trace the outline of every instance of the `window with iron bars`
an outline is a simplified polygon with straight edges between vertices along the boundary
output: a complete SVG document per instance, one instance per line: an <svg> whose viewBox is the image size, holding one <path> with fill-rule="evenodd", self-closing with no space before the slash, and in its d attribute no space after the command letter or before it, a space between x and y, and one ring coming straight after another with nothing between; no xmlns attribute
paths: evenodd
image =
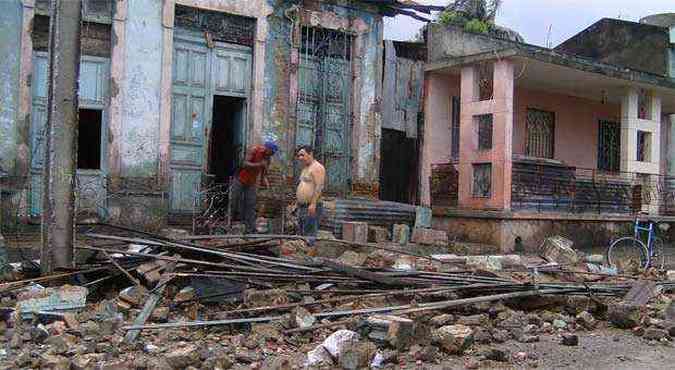
<svg viewBox="0 0 675 370"><path fill-rule="evenodd" d="M460 98L453 95L451 103L452 107L451 124L452 146L451 147L451 157L455 160L459 160L460 142Z"/></svg>
<svg viewBox="0 0 675 370"><path fill-rule="evenodd" d="M473 164L473 190L472 188L473 197L480 198L490 198L491 194L491 163L481 163L479 164Z"/></svg>
<svg viewBox="0 0 675 370"><path fill-rule="evenodd" d="M527 155L533 157L553 159L554 153L555 113L536 109L527 109L526 125L527 127Z"/></svg>
<svg viewBox="0 0 675 370"><path fill-rule="evenodd" d="M651 159L650 153L651 151L651 133L643 131L637 131L637 151L636 160L639 162L649 162Z"/></svg>
<svg viewBox="0 0 675 370"><path fill-rule="evenodd" d="M599 170L618 172L620 169L620 150L621 136L620 124L616 122L606 121L599 121L598 148L598 161L597 166Z"/></svg>
<svg viewBox="0 0 675 370"><path fill-rule="evenodd" d="M484 115L479 115L474 117L474 121L477 126L478 138L478 150L488 150L492 149L493 123L493 114L486 114Z"/></svg>

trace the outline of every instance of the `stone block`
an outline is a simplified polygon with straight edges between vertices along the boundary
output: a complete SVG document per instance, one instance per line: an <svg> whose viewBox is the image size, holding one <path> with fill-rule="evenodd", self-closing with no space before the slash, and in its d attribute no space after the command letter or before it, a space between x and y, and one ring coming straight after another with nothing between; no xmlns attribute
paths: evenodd
<svg viewBox="0 0 675 370"><path fill-rule="evenodd" d="M561 236L556 236L545 239L539 252L540 256L549 262L553 262L566 265L572 265L577 263L579 259L576 251L572 248L573 244L572 241Z"/></svg>
<svg viewBox="0 0 675 370"><path fill-rule="evenodd" d="M443 351L449 354L462 354L473 342L473 330L467 326L461 325L450 325L446 326L443 326L432 333L432 341L440 346Z"/></svg>
<svg viewBox="0 0 675 370"><path fill-rule="evenodd" d="M447 247L448 243L448 234L444 231L429 229L419 228L415 228L413 232L412 241L415 243L423 245L430 245L443 247Z"/></svg>
<svg viewBox="0 0 675 370"><path fill-rule="evenodd" d="M368 259L368 255L364 253L358 253L354 251L345 251L338 259L338 261L343 264L354 267L358 267L363 266L367 259Z"/></svg>
<svg viewBox="0 0 675 370"><path fill-rule="evenodd" d="M342 230L343 232L343 240L356 243L365 244L368 242L368 224L364 222L344 222Z"/></svg>
<svg viewBox="0 0 675 370"><path fill-rule="evenodd" d="M431 208L416 206L416 211L415 228L431 228L432 212Z"/></svg>
<svg viewBox="0 0 675 370"><path fill-rule="evenodd" d="M410 227L406 224L395 224L393 226L392 241L401 245L407 245L410 240Z"/></svg>
<svg viewBox="0 0 675 370"><path fill-rule="evenodd" d="M386 342L392 347L400 350L406 348L411 345L415 338L415 324L413 320L397 316L389 315L373 315L366 320L370 329L370 333L369 337L374 340Z"/></svg>
<svg viewBox="0 0 675 370"><path fill-rule="evenodd" d="M610 322L616 327L626 329L631 329L639 325L640 321L640 312L639 307L623 304L622 303L609 306L608 317Z"/></svg>
<svg viewBox="0 0 675 370"><path fill-rule="evenodd" d="M176 303L180 303L189 301L193 300L196 296L196 292L194 288L190 286L187 286L182 289L178 292L174 298L174 302Z"/></svg>
<svg viewBox="0 0 675 370"><path fill-rule="evenodd" d="M675 270L668 270L666 273L666 279L669 281L675 281Z"/></svg>
<svg viewBox="0 0 675 370"><path fill-rule="evenodd" d="M390 239L390 234L388 229L384 227L376 226L369 226L368 230L369 234L368 238L370 242L379 243L387 243Z"/></svg>

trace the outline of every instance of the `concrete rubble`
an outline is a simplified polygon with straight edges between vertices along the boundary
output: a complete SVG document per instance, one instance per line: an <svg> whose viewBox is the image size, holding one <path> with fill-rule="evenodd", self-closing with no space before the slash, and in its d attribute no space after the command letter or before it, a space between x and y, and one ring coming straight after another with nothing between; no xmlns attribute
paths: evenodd
<svg viewBox="0 0 675 370"><path fill-rule="evenodd" d="M93 253L93 259L66 276L24 279L0 283L3 306L0 334L7 356L0 356L2 368L139 369L367 369L431 368L450 362L468 368L544 366L536 347L550 342L561 348L580 348L599 331L620 330L646 343L671 347L675 330L674 285L664 272L647 272L641 276L599 275L583 269L587 261L579 252L575 265L569 252L552 251L565 243L552 243L544 257L529 255L460 255L451 253L446 233L417 227L413 239L430 244L401 244L407 229L398 224L392 230L354 222L344 229L348 239L339 239L324 231L313 248L299 238L269 235L251 236L229 234L194 237L177 229L170 232L171 237L105 228L89 233L80 248ZM114 256L116 264L110 263L103 250ZM102 246L114 240L115 248Z"/></svg>

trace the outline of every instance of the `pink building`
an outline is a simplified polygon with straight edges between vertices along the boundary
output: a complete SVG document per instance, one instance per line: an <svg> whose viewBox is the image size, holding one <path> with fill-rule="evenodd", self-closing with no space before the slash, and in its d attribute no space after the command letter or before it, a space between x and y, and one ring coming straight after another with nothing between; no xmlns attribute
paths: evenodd
<svg viewBox="0 0 675 370"><path fill-rule="evenodd" d="M521 243L526 248L536 248L546 235L562 234L573 238L580 247L600 246L616 235L639 210L660 216L674 214L675 202L672 195L675 181L670 181L670 143L675 137L670 126L675 120L675 79L669 76L666 59L641 70L625 63L609 64L617 59L583 57L560 48L551 49L469 33L457 28L432 23L428 29L429 58L426 67L425 120L422 161L422 203L433 206L434 226L464 240L493 244L509 251ZM668 28L635 24L610 26L635 27L668 46ZM590 34L602 39L599 34L591 29Z"/></svg>

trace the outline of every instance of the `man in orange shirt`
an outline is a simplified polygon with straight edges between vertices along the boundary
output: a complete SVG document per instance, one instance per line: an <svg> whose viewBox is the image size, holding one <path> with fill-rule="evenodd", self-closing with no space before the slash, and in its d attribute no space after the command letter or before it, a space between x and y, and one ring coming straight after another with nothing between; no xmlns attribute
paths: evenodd
<svg viewBox="0 0 675 370"><path fill-rule="evenodd" d="M266 174L268 168L272 157L278 150L277 146L273 141L268 141L263 145L256 145L250 148L241 167L235 176L231 187L230 200L230 215L234 216L236 211L239 211L240 216L246 227L246 233L256 233L256 185L259 177L261 186L269 187L269 183Z"/></svg>

